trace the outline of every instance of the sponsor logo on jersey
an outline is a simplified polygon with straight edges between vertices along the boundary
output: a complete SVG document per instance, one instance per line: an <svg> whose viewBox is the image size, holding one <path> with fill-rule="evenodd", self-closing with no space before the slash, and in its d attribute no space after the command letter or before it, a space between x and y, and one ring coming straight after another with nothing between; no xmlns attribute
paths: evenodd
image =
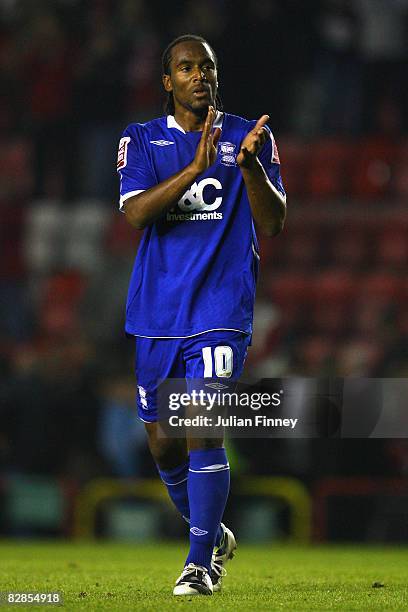
<svg viewBox="0 0 408 612"><path fill-rule="evenodd" d="M150 141L150 143L162 147L172 145L176 144L172 141L164 140L154 140Z"/></svg>
<svg viewBox="0 0 408 612"><path fill-rule="evenodd" d="M218 147L219 147L219 151L221 158L220 162L224 165L229 166L236 166L236 155L235 153L236 145L232 143L228 142L219 142Z"/></svg>
<svg viewBox="0 0 408 612"><path fill-rule="evenodd" d="M218 179L208 177L202 180L198 183L194 182L193 184L178 201L178 208L184 212L179 212L174 208L167 212L167 220L172 221L202 220L223 219L223 213L216 210L221 206L223 197L215 195L222 190L222 185Z"/></svg>
<svg viewBox="0 0 408 612"><path fill-rule="evenodd" d="M119 144L117 162L117 170L121 169L127 165L127 150L128 144L130 140L130 137L122 137L120 140Z"/></svg>

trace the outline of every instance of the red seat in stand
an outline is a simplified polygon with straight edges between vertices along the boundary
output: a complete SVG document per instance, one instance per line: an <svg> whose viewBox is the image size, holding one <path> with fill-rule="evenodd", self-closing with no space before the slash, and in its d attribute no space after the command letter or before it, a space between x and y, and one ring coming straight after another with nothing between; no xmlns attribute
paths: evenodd
<svg viewBox="0 0 408 612"><path fill-rule="evenodd" d="M359 293L366 298L369 298L380 302L389 301L397 301L401 298L404 299L405 289L405 280L403 276L398 276L390 273L387 271L381 270L369 274L360 279L359 286Z"/></svg>
<svg viewBox="0 0 408 612"><path fill-rule="evenodd" d="M313 144L313 154L310 156L306 183L308 193L315 198L336 198L349 192L349 169L354 157L353 151L354 147L354 143L335 139L324 139Z"/></svg>
<svg viewBox="0 0 408 612"><path fill-rule="evenodd" d="M393 187L394 193L397 197L406 198L408 197L408 141L405 141L399 148L398 156L396 162L395 168L394 183Z"/></svg>
<svg viewBox="0 0 408 612"><path fill-rule="evenodd" d="M310 151L305 143L299 141L288 139L279 139L279 153L282 165L281 172L284 186L287 192L296 197L305 195L306 188L305 183L306 170L310 157Z"/></svg>
<svg viewBox="0 0 408 612"><path fill-rule="evenodd" d="M332 238L330 246L330 252L331 260L334 265L342 266L349 270L353 270L358 267L362 267L367 264L368 256L368 232L364 229L360 227L352 228L348 226L342 226L337 228Z"/></svg>
<svg viewBox="0 0 408 612"><path fill-rule="evenodd" d="M338 303L346 304L353 300L356 292L356 281L354 276L350 271L345 268L333 268L317 273L314 278L314 287L313 298L315 303L326 304Z"/></svg>
<svg viewBox="0 0 408 612"><path fill-rule="evenodd" d="M267 291L270 298L273 302L283 307L304 304L308 303L310 299L312 288L312 280L310 276L297 272L283 272L276 274L272 273L269 279Z"/></svg>
<svg viewBox="0 0 408 612"><path fill-rule="evenodd" d="M53 335L71 333L77 329L80 301L86 287L86 280L84 276L75 271L67 271L53 275L47 280L44 288L40 318L40 326L43 332Z"/></svg>
<svg viewBox="0 0 408 612"><path fill-rule="evenodd" d="M282 241L284 262L287 267L295 269L300 267L302 268L313 269L317 263L320 247L320 238L318 230L315 228L306 230L303 228L299 229L297 228L293 230L288 227L288 231L284 241Z"/></svg>
<svg viewBox="0 0 408 612"><path fill-rule="evenodd" d="M402 231L389 230L387 231L383 231L378 237L377 247L376 252L377 252L378 264L388 267L392 270L406 270L408 263L408 233L402 230Z"/></svg>
<svg viewBox="0 0 408 612"><path fill-rule="evenodd" d="M356 150L352 165L352 193L355 197L368 198L381 198L390 195L393 176L395 172L396 162L398 155L398 146L387 138L372 138L361 141Z"/></svg>

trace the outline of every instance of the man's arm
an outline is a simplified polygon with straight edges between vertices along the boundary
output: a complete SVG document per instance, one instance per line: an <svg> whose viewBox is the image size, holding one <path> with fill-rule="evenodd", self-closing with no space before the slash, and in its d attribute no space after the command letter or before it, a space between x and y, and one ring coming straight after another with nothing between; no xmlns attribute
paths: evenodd
<svg viewBox="0 0 408 612"><path fill-rule="evenodd" d="M215 111L213 107L209 107L201 138L193 161L179 172L151 188L137 195L131 197L125 201L124 210L127 221L138 229L143 229L157 219L167 210L174 206L180 198L199 175L215 162L218 142L221 131L217 128L212 134L212 128L215 117Z"/></svg>
<svg viewBox="0 0 408 612"><path fill-rule="evenodd" d="M237 162L240 167L246 187L253 217L263 233L268 236L273 236L279 233L283 228L286 215L286 198L273 186L257 156L269 135L264 126L270 117L264 114L258 121L254 128L247 135L242 142L240 152L237 157Z"/></svg>

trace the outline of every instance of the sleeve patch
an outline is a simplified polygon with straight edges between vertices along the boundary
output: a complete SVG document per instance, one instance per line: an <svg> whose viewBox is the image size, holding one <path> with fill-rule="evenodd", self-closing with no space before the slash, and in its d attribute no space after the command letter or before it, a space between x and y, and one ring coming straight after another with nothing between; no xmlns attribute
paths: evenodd
<svg viewBox="0 0 408 612"><path fill-rule="evenodd" d="M275 139L271 135L272 141L272 163L275 163L280 164L280 162L278 150Z"/></svg>
<svg viewBox="0 0 408 612"><path fill-rule="evenodd" d="M122 137L120 140L119 145L117 161L117 170L121 170L123 168L127 165L127 152L128 144L130 140L130 137Z"/></svg>

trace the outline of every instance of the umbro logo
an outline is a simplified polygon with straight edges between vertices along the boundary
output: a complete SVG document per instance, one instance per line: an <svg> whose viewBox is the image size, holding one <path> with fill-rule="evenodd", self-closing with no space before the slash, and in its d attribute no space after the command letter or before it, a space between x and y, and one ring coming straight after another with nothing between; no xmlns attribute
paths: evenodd
<svg viewBox="0 0 408 612"><path fill-rule="evenodd" d="M228 388L228 385L224 385L220 383L216 382L212 383L208 383L204 385L211 388L212 388L216 390L224 389Z"/></svg>
<svg viewBox="0 0 408 612"><path fill-rule="evenodd" d="M149 142L158 146L166 146L176 144L172 141L164 140L153 140Z"/></svg>
<svg viewBox="0 0 408 612"><path fill-rule="evenodd" d="M202 536L208 534L208 531L200 529L201 528L196 527L192 527L191 529L190 527L190 532L197 536Z"/></svg>

